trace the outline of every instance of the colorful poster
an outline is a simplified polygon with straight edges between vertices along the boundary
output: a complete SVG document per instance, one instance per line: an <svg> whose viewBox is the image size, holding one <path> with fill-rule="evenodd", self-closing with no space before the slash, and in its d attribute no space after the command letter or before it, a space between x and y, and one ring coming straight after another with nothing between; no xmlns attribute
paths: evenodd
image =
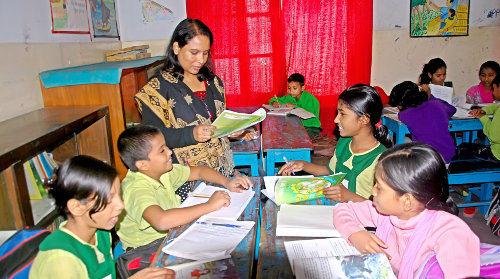
<svg viewBox="0 0 500 279"><path fill-rule="evenodd" d="M346 175L345 173L338 173L330 176L314 177L284 177L277 180L275 187L275 195L277 204L287 204L316 199L324 197L323 190L324 189L332 186L339 185L338 187L345 187L340 184Z"/></svg>
<svg viewBox="0 0 500 279"><path fill-rule="evenodd" d="M410 37L445 36L464 36L468 35L469 19L469 0L410 0Z"/></svg>
<svg viewBox="0 0 500 279"><path fill-rule="evenodd" d="M85 0L50 0L50 4L52 21L52 33L74 33L78 34L81 33L86 34L90 33L88 22L88 14Z"/></svg>
<svg viewBox="0 0 500 279"><path fill-rule="evenodd" d="M115 4L115 0L89 0L91 12L91 17L93 29L93 37L100 37L117 38L119 37L117 25L116 13Z"/></svg>

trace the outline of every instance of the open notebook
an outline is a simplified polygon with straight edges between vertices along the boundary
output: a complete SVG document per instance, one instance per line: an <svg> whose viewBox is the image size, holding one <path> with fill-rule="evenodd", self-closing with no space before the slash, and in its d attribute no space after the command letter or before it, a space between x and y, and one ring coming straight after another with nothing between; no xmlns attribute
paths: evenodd
<svg viewBox="0 0 500 279"><path fill-rule="evenodd" d="M266 114L273 115L279 115L283 116L290 115L295 115L303 119L307 119L311 118L316 117L314 114L301 108L296 108L280 107L276 108L271 105L264 104L263 107L270 111Z"/></svg>
<svg viewBox="0 0 500 279"><path fill-rule="evenodd" d="M341 237L340 233L335 228L333 224L333 206L317 205L294 205L282 204L277 214L276 236L286 236L309 237Z"/></svg>

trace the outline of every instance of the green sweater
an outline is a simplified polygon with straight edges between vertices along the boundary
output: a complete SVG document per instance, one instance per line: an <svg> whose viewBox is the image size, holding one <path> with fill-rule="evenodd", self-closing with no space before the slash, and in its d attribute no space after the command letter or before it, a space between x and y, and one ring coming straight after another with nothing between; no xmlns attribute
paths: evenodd
<svg viewBox="0 0 500 279"><path fill-rule="evenodd" d="M481 117L480 120L483 125L483 132L488 138L491 144L491 150L496 159L500 160L500 113L499 104L492 104L481 109L486 112L486 115ZM490 119L489 115L493 115L493 119Z"/></svg>
<svg viewBox="0 0 500 279"><path fill-rule="evenodd" d="M319 118L319 113L320 107L319 102L315 96L304 90L301 94L300 99L296 99L290 95L286 95L281 97L274 97L269 100L269 105L276 101L281 104L285 104L290 103L309 112L314 114L316 117L311 118L307 119L301 119L303 127L314 127L321 128L321 124Z"/></svg>

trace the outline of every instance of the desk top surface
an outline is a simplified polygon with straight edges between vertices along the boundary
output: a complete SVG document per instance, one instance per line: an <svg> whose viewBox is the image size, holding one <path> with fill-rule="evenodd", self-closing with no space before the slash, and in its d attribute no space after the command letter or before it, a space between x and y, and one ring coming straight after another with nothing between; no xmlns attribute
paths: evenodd
<svg viewBox="0 0 500 279"><path fill-rule="evenodd" d="M264 151L271 149L313 149L313 145L306 131L299 118L295 116L285 116L267 115L266 119L262 123L262 147Z"/></svg>
<svg viewBox="0 0 500 279"><path fill-rule="evenodd" d="M259 213L260 197L260 189L263 182L262 178L258 177L252 177L251 179L254 184L255 195L238 220L254 221L255 225L231 254L231 259L220 260L222 263L232 261L236 267L239 278L250 278L253 271L253 264L255 251L256 233L257 235ZM157 256L153 262L155 266L166 266L184 263L193 261L190 260L179 258L165 254L161 250L170 240L176 237L189 227L189 225L185 225L172 230L164 240L160 246ZM235 274L228 273L230 274L225 274L226 278L235 278ZM234 272L230 270L227 272Z"/></svg>

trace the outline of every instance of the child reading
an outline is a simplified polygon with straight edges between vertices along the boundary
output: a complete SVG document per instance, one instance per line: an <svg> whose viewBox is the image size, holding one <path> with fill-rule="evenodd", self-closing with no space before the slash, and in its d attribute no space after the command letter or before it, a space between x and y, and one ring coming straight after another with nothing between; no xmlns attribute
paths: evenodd
<svg viewBox="0 0 500 279"><path fill-rule="evenodd" d="M347 89L339 95L338 108L338 113L334 121L339 128L340 136L334 154L328 166L323 166L303 161L293 161L286 164L280 169L279 174L288 175L302 170L317 176L340 172L347 173L346 177L348 188L335 186L327 188L323 191L326 197L338 201L362 201L370 197L373 184L373 175L376 162L378 157L391 143L387 136L387 128L381 124L381 117L383 108L380 96L373 87L366 85L356 85Z"/></svg>
<svg viewBox="0 0 500 279"><path fill-rule="evenodd" d="M231 191L240 192L252 186L251 181L246 177L240 176L230 180L213 169L206 167L190 167L172 163L172 151L166 146L164 137L160 130L154 127L145 125L139 125L126 129L118 138L118 148L121 158L129 169L128 173L122 182L122 193L125 205L125 214L117 232L125 248L135 248L149 244L154 241L165 237L169 229L190 223L201 216L229 205L230 201L229 195L224 191L217 191L205 203L180 209L180 197L175 194L175 190L187 181L203 180L224 186Z"/></svg>
<svg viewBox="0 0 500 279"><path fill-rule="evenodd" d="M478 238L460 218L450 213L457 210L449 199L449 190L446 167L440 155L428 145L416 143L408 143L393 147L381 155L375 171L375 185L373 189L373 200L356 203L342 203L335 206L333 216L333 222L336 229L362 253L385 253L388 257L395 274L400 278L419 278L418 269L425 264L429 258L435 255L445 278L462 278L479 276L480 266L480 244ZM376 227L376 234L369 232L363 227Z"/></svg>
<svg viewBox="0 0 500 279"><path fill-rule="evenodd" d="M492 103L494 100L493 93L492 80L500 74L500 65L495 61L487 61L481 65L479 70L479 74L480 84L471 87L467 90L466 97L466 102L471 104L488 103Z"/></svg>
<svg viewBox="0 0 500 279"><path fill-rule="evenodd" d="M391 92L389 102L390 106L397 107L400 111L398 115L399 119L407 126L411 134L412 140L428 144L435 148L443 157L445 162L449 163L455 154L455 143L448 130L449 120L456 111L456 108L446 102L436 98L428 98L427 94L419 89L417 85L410 81L404 81L393 88Z"/></svg>
<svg viewBox="0 0 500 279"><path fill-rule="evenodd" d="M443 86L446 78L447 64L440 58L434 58L424 65L421 73L419 77L419 86L428 94L429 98L433 98L430 89L429 84L433 84Z"/></svg>
<svg viewBox="0 0 500 279"><path fill-rule="evenodd" d="M314 139L318 137L322 129L319 117L319 113L320 107L319 102L315 96L305 90L304 87L305 80L304 76L298 73L293 73L287 80L288 84L287 95L280 97L274 97L270 99L269 103L275 107L279 107L284 104L287 107L299 107L315 115L316 116L308 119L301 119L302 123L311 139Z"/></svg>
<svg viewBox="0 0 500 279"><path fill-rule="evenodd" d="M55 203L60 213L67 216L67 221L61 224L60 228L49 235L40 245L38 254L30 271L30 278L54 278L58 277L71 278L116 278L115 264L111 250L111 236L109 230L113 228L118 220L118 215L122 212L124 205L120 197L120 183L118 175L115 169L99 160L86 156L77 156L65 161L57 171L57 178L49 183L49 193L55 199ZM172 270L157 268L147 268L140 271L130 278L174 278L175 274Z"/></svg>

